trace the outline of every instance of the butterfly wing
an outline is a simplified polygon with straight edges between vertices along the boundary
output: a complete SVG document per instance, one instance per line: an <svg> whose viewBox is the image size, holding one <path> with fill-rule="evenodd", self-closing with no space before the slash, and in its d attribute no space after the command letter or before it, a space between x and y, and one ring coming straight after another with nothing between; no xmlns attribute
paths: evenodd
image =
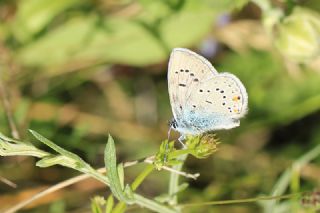
<svg viewBox="0 0 320 213"><path fill-rule="evenodd" d="M247 111L248 97L245 88L239 79L235 76L229 73L221 73L214 76L201 84L196 88L192 92L185 105L193 107L185 107L190 110L186 114L189 116L185 116L187 121L191 121L195 127L203 132L212 130L227 129L233 128L240 125L239 119L245 115Z"/></svg>
<svg viewBox="0 0 320 213"><path fill-rule="evenodd" d="M239 79L234 75L227 73L223 73L219 74L211 64L211 63L201 56L189 50L180 48L177 48L172 51L169 62L168 81L169 93L173 114L178 126L177 130L183 134L200 134L211 130L228 129L235 127L239 125L239 119L244 116L247 110L248 97L245 88Z"/></svg>
<svg viewBox="0 0 320 213"><path fill-rule="evenodd" d="M193 89L198 87L201 82L210 78L214 75L218 74L217 72L211 64L211 63L201 56L187 49L181 48L174 48L170 56L169 64L168 69L168 87L171 105L173 114L175 119L179 122L179 118L181 118L188 98L191 94Z"/></svg>

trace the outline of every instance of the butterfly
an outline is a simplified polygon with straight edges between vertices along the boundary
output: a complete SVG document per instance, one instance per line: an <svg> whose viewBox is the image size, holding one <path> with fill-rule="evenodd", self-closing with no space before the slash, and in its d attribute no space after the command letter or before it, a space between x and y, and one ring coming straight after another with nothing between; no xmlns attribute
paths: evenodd
<svg viewBox="0 0 320 213"><path fill-rule="evenodd" d="M168 86L170 101L174 118L169 123L170 127L180 133L182 138L187 135L198 135L215 130L230 129L240 125L240 118L244 117L248 110L248 96L245 88L241 81L234 75L229 73L218 73L217 71L207 59L190 50L183 48L174 48L170 56L168 68Z"/></svg>

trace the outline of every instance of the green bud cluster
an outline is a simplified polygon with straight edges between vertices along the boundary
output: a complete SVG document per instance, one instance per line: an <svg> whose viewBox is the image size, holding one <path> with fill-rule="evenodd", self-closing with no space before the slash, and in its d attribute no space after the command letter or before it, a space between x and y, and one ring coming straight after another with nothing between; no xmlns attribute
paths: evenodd
<svg viewBox="0 0 320 213"><path fill-rule="evenodd" d="M205 135L189 137L187 137L186 145L192 155L197 158L205 158L217 151L217 147L219 143L220 143L215 134L205 134Z"/></svg>

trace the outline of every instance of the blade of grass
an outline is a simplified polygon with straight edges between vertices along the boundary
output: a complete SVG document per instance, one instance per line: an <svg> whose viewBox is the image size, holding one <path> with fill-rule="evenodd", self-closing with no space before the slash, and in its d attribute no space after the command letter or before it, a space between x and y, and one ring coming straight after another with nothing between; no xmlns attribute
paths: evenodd
<svg viewBox="0 0 320 213"><path fill-rule="evenodd" d="M319 145L314 148L299 158L295 161L293 163L292 167L288 168L280 177L274 186L271 193L271 196L278 196L284 193L286 190L290 182L292 174L292 168L301 168L311 161L313 160L320 155L320 145ZM272 200L263 204L264 208L264 212L269 213L269 212L273 212L273 208L274 209L276 204L276 200Z"/></svg>

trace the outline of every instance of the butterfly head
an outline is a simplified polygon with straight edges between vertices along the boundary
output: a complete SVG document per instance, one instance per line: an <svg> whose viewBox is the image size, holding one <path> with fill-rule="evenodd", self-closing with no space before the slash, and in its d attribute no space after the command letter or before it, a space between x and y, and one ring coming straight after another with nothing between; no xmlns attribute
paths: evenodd
<svg viewBox="0 0 320 213"><path fill-rule="evenodd" d="M177 129L178 125L176 120L173 118L168 122L169 127L175 129Z"/></svg>

